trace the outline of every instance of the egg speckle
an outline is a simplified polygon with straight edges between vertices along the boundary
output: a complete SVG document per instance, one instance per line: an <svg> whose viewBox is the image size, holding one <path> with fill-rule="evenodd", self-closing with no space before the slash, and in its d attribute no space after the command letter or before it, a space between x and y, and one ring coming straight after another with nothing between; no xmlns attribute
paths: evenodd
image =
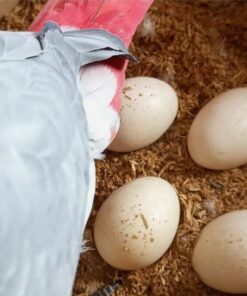
<svg viewBox="0 0 247 296"><path fill-rule="evenodd" d="M196 244L193 252L192 261L193 266L202 281L207 285L218 290L229 293L246 294L247 292L247 214L247 210L240 210L225 214L215 219L207 225L204 228Z"/></svg>
<svg viewBox="0 0 247 296"><path fill-rule="evenodd" d="M162 179L154 177L142 177L128 183L116 190L104 203L100 209L96 218L94 229L95 244L99 253L106 262L116 268L126 270L132 270L145 267L157 261L165 252L169 247L176 233L179 221L179 201L175 189L167 182Z"/></svg>
<svg viewBox="0 0 247 296"><path fill-rule="evenodd" d="M149 77L136 77L132 78L126 79L125 86L123 90L122 101L122 107L120 113L120 129L112 144L109 146L109 150L121 152L125 152L137 150L145 147L151 144L161 137L164 132L169 128L176 116L178 109L178 99L176 94L172 87L163 81Z"/></svg>
<svg viewBox="0 0 247 296"><path fill-rule="evenodd" d="M200 165L206 168L218 170L231 169L243 165L247 162L247 87L243 88L236 88L223 93L212 100L202 108L194 120L190 129L188 140L188 149L193 160Z"/></svg>

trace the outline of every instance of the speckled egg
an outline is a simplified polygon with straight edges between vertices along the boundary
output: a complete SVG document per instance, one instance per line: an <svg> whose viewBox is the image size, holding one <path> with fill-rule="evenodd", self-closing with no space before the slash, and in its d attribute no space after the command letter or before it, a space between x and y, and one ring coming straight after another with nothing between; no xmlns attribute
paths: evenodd
<svg viewBox="0 0 247 296"><path fill-rule="evenodd" d="M163 81L161 80L149 77L136 77L132 78L126 79L122 97L122 108L120 112L120 117L121 121L120 125L120 129L112 144L109 146L109 150L120 152L127 152L137 150L147 146L158 140L171 125L175 118L178 110L178 99L176 94L172 87Z"/></svg>
<svg viewBox="0 0 247 296"><path fill-rule="evenodd" d="M178 197L175 190L172 185L162 179L155 177L141 177L124 185L111 194L111 196L104 202L97 215L94 228L94 233L95 243L98 251L101 256L107 263L116 268L126 270L133 270L143 268L155 262L164 254L171 244L176 233L179 221L180 210Z"/></svg>
<svg viewBox="0 0 247 296"><path fill-rule="evenodd" d="M247 210L240 210L227 213L217 218L208 224L203 230L196 244L193 252L192 263L195 270L202 281L207 285L213 288L224 292L236 294L247 294Z"/></svg>

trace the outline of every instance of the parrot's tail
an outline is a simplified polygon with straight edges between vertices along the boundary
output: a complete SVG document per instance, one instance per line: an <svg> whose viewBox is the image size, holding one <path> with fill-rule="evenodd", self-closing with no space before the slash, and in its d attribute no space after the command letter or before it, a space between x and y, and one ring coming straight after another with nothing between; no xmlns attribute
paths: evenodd
<svg viewBox="0 0 247 296"><path fill-rule="evenodd" d="M70 28L82 29L89 28L97 28L106 30L116 35L128 46L132 38L139 23L142 21L145 14L154 0L77 0L49 0L30 28L31 31L37 31L41 29L46 21L53 21L62 27L69 29Z"/></svg>

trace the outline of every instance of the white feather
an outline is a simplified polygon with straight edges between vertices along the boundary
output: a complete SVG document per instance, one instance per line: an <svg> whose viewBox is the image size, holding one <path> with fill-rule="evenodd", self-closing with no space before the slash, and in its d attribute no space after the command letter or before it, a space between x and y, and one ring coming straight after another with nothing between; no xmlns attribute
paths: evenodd
<svg viewBox="0 0 247 296"><path fill-rule="evenodd" d="M83 68L79 82L79 90L83 99L83 103L88 123L89 131L89 136L91 140L91 146L90 148L93 155L97 157L110 143L111 139L111 133L113 130L117 131L119 127L119 118L118 114L111 105L111 102L117 90L117 80L114 74L107 65L99 64L95 64Z"/></svg>
<svg viewBox="0 0 247 296"><path fill-rule="evenodd" d="M145 37L149 37L153 38L155 34L155 25L153 20L151 16L152 15L147 14L144 19L139 29L141 33L141 36L145 38Z"/></svg>

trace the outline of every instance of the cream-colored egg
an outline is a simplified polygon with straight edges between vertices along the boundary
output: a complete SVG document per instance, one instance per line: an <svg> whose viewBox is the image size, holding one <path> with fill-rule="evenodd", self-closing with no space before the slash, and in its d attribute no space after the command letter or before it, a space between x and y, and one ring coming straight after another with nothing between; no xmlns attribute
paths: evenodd
<svg viewBox="0 0 247 296"><path fill-rule="evenodd" d="M19 1L20 0L0 0L0 16L1 18L4 14L5 15L10 12Z"/></svg>
<svg viewBox="0 0 247 296"><path fill-rule="evenodd" d="M97 215L94 228L94 236L97 249L99 253L106 262L116 268L126 270L131 270L143 268L155 262L162 256L172 243L178 227L180 211L178 198L175 189L167 182L162 179L154 177L142 177L128 183L118 189L104 202Z"/></svg>
<svg viewBox="0 0 247 296"><path fill-rule="evenodd" d="M238 210L222 215L211 222L204 228L194 249L193 253L192 262L194 268L202 281L207 285L218 290L225 292L237 294L247 294L247 210Z"/></svg>
<svg viewBox="0 0 247 296"><path fill-rule="evenodd" d="M236 88L223 93L211 101L201 109L193 122L189 133L188 142L188 149L193 160L200 165L206 168L217 170L221 170L234 168L243 165L247 162L247 87L243 88Z"/></svg>
<svg viewBox="0 0 247 296"><path fill-rule="evenodd" d="M121 123L120 124L120 129L112 144L110 145L109 150L120 152L127 152L137 150L145 147L151 144L161 137L164 132L169 128L176 116L178 109L178 99L176 94L172 87L163 81L149 77L137 77L126 79L126 80L122 98L122 108L120 114Z"/></svg>

